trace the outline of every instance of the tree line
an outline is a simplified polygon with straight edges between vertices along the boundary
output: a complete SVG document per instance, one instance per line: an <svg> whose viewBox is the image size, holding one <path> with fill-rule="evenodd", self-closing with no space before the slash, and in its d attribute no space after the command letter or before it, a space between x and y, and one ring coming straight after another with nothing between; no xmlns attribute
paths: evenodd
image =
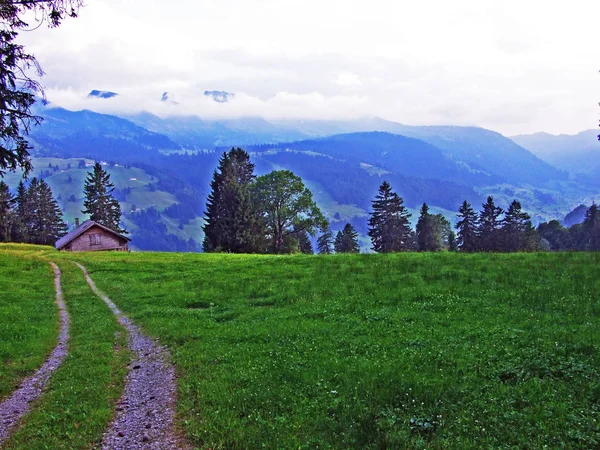
<svg viewBox="0 0 600 450"><path fill-rule="evenodd" d="M67 233L67 225L63 219L63 213L58 204L49 185L43 179L33 178L27 185L21 180L13 197L8 186L4 181L0 181L0 242L14 242L45 245L54 245L56 241ZM85 200L83 214L89 214L90 219L119 233L128 233L120 226L121 216L121 211L119 203L113 196L114 186L111 182L109 174L102 167L100 163L96 163L91 172L88 172L84 185Z"/></svg>
<svg viewBox="0 0 600 450"><path fill-rule="evenodd" d="M277 171L258 177L254 173L254 167L247 152L239 148L232 149L221 156L211 182L211 192L208 197L205 218L203 251L210 252L255 253L289 253L293 252L314 253L309 236L316 237L316 232L321 231L316 240L318 254L359 253L358 233L349 222L335 235L300 178L289 171ZM432 214L427 204L423 202L415 229L411 227L409 213L402 198L395 192L387 181L383 181L371 203L368 231L373 251L381 253L416 251L507 252L554 250L600 250L600 218L597 205L590 206L583 223L566 229L556 220L540 224L536 229L519 201L513 200L506 210L496 205L490 195L478 213L466 199L458 209L458 220L454 227L442 214Z"/></svg>

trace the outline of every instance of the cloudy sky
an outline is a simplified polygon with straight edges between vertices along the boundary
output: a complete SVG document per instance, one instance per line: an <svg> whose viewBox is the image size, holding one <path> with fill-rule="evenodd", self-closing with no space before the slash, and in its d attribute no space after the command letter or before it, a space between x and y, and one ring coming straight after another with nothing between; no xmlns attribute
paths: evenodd
<svg viewBox="0 0 600 450"><path fill-rule="evenodd" d="M349 118L377 116L407 124L440 124L475 125L493 129L507 135L535 132L572 133L596 127L600 116L600 27L600 1L510 0L361 0L87 0L79 18L65 21L59 29L49 30L44 27L22 34L21 41L36 55L47 75L43 79L49 101L68 108L128 113L146 109L159 115L194 114L204 117L261 116L267 118ZM203 95L205 89L235 92L234 101L220 105ZM120 97L110 100L86 99L91 89L117 91ZM166 90L179 105L160 103L161 94Z"/></svg>

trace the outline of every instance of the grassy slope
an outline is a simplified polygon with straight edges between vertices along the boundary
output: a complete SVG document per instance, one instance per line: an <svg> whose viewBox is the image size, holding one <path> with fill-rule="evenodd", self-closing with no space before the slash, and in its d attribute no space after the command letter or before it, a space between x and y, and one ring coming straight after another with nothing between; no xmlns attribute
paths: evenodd
<svg viewBox="0 0 600 450"><path fill-rule="evenodd" d="M600 445L600 333L599 329L599 254L479 255L434 254L267 257L220 255L144 254L114 254L75 255L90 269L96 282L128 315L170 346L180 375L180 415L188 437L196 445L207 448L406 448L542 448L592 448Z"/></svg>
<svg viewBox="0 0 600 450"><path fill-rule="evenodd" d="M84 169L78 169L79 159L41 158L33 158L32 162L35 168L30 177L39 177L42 171L49 170L48 164L59 167L59 172L53 172L51 176L45 179L51 187L56 198L60 198L58 202L64 213L64 219L72 224L77 216L84 221L85 215L81 213L84 198L83 191L84 181L94 162L93 160L85 159L88 166ZM121 203L122 211L128 213L134 205L138 210L153 206L161 210L177 202L176 198L170 193L158 190L150 191L147 185L158 182L140 168L117 166L113 167L105 166L111 177L111 182L120 190L131 188L130 192ZM17 173L8 173L4 179L14 192L22 176ZM68 201L70 195L74 195L77 201L73 202ZM68 183L69 175L73 181Z"/></svg>
<svg viewBox="0 0 600 450"><path fill-rule="evenodd" d="M58 313L55 303L54 274L48 263L38 260L25 258L13 250L19 247L0 244L0 400L12 393L21 380L41 366L45 358L55 346L58 334Z"/></svg>
<svg viewBox="0 0 600 450"><path fill-rule="evenodd" d="M39 398L19 429L6 444L6 448L21 449L89 448L99 443L103 432L114 412L114 404L121 393L128 356L124 334L109 310L89 289L79 269L72 264L61 262L63 292L71 318L71 327L69 345L69 355L52 377L44 394Z"/></svg>

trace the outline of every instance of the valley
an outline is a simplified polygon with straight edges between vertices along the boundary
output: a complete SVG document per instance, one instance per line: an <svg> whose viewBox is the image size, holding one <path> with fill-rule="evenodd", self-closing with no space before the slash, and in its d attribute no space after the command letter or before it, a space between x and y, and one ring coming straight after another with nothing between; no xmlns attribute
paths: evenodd
<svg viewBox="0 0 600 450"><path fill-rule="evenodd" d="M477 208L488 195L492 195L500 206L506 207L516 197L536 223L562 218L580 204L589 204L600 195L600 187L590 174L574 176L548 164L500 134L474 127L413 127L378 119L347 121L295 121L272 122L255 119L208 121L190 117L161 118L148 114L125 118L98 113L37 106L37 111L46 120L32 132L34 176L44 178L51 186L69 224L78 216L82 221L82 187L86 171L95 160L103 161L112 178L124 215L123 223L132 234L134 250L197 251L203 239L202 228L205 204L211 176L220 154L234 146L241 146L250 153L258 175L277 169L288 169L301 176L313 192L317 203L335 231L349 221L361 235L363 252L369 250L366 225L373 197L380 182L387 179L403 198L415 221L418 209L424 201L454 223L458 206L466 199ZM20 174L8 173L5 180L14 191Z"/></svg>

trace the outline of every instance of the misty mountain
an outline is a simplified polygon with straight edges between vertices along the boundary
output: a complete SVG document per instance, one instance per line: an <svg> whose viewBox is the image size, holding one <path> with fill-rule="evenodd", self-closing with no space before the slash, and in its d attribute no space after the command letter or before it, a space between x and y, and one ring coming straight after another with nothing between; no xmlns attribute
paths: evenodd
<svg viewBox="0 0 600 450"><path fill-rule="evenodd" d="M88 95L89 98L98 98L107 99L112 98L118 96L118 93L112 92L110 91L92 90Z"/></svg>
<svg viewBox="0 0 600 450"><path fill-rule="evenodd" d="M349 222L364 235L372 198L383 180L389 181L415 215L423 202L454 220L454 214L463 200L469 200L477 210L486 195L493 195L500 206L506 206L516 197L537 222L562 217L580 203L590 203L600 191L594 183L567 179L567 174L550 166L510 140L492 131L471 127L410 127L376 118L350 121L268 121L258 118L206 121L196 117L161 118L148 113L135 115L132 120L88 111L71 111L37 105L35 112L45 117L42 125L34 128L31 137L35 158L46 157L37 172L63 193L61 207L68 209L71 219L82 207L69 199L74 193L77 203L82 197L80 181L87 170L78 167L80 159L106 161L115 173L120 202L124 205L125 219L134 233L146 233L153 216L161 222L152 233L167 229L164 239L152 238L156 249L170 250L190 247L189 238L201 243L202 217L211 178L221 151L238 145L250 152L258 174L284 168L293 171L304 179L334 230ZM354 131L369 127L396 131ZM331 135L326 134L346 129L352 131Z"/></svg>
<svg viewBox="0 0 600 450"><path fill-rule="evenodd" d="M150 113L140 113L135 115L123 117L153 132L164 134L184 147L190 149L212 150L216 147L225 146L225 147L284 142L304 139L313 137L296 130L284 128L260 118L231 119L218 121L214 120L204 120L196 116L173 116L162 118Z"/></svg>
<svg viewBox="0 0 600 450"><path fill-rule="evenodd" d="M577 224L583 223L586 213L590 206L583 205L579 205L567 214L565 216L563 220L562 219L562 224L567 228Z"/></svg>
<svg viewBox="0 0 600 450"><path fill-rule="evenodd" d="M232 98L236 95L235 94L224 91L212 90L206 90L203 95L212 98L214 102L221 103L226 103Z"/></svg>
<svg viewBox="0 0 600 450"><path fill-rule="evenodd" d="M203 120L197 117L185 116L162 118L146 113L129 117L133 122L155 132L164 134L187 148L211 149L215 147L242 146L266 143L277 143L297 141L334 135L360 132L381 131L418 139L443 151L445 158L453 159L457 165L462 166L464 174L470 173L470 178L476 177L480 179L477 184L491 184L504 182L512 184L527 184L543 186L550 180L568 180L568 174L543 161L524 148L498 133L478 127L432 126L408 126L376 118L340 121L300 120L289 120L269 121L259 118L246 118L212 121Z"/></svg>
<svg viewBox="0 0 600 450"><path fill-rule="evenodd" d="M532 152L541 159L554 166L568 171L572 174L592 172L595 168L600 168L600 144L598 141L598 130L587 130L574 135L554 135L546 133L538 133L527 135L523 135L513 136L511 139L518 144Z"/></svg>
<svg viewBox="0 0 600 450"><path fill-rule="evenodd" d="M162 151L176 151L181 149L180 145L163 135L149 131L127 120L111 115L101 114L86 110L73 112L62 108L36 107L34 112L41 115L44 119L41 125L33 129L30 136L37 156L56 156L67 158L87 157L100 160L115 160L125 163L132 159L147 158L158 155Z"/></svg>

